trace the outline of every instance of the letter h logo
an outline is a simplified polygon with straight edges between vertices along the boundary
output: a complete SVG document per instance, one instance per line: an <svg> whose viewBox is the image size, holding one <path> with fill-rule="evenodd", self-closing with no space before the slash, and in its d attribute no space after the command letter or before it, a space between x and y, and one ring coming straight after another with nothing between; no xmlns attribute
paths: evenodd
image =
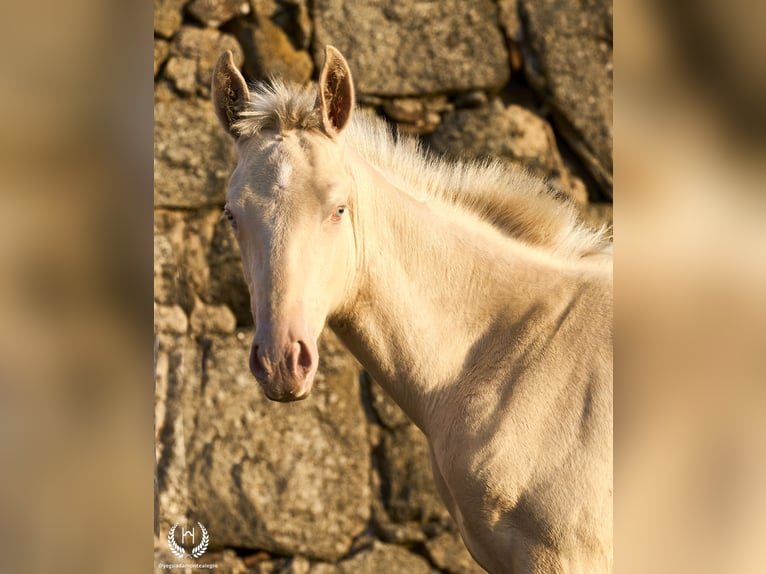
<svg viewBox="0 0 766 574"><path fill-rule="evenodd" d="M186 544L186 536L190 534L191 540L191 544L195 544L195 539L194 528L193 526L191 530L184 530L182 527L181 535L182 533L181 540L182 544Z"/></svg>

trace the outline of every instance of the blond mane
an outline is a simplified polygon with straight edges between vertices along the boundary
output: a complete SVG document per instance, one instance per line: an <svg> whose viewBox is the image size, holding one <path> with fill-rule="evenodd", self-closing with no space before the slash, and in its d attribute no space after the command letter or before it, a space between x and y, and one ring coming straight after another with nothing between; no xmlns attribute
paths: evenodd
<svg viewBox="0 0 766 574"><path fill-rule="evenodd" d="M571 200L543 179L524 170L495 161L448 161L425 150L418 140L409 136L394 136L383 119L357 109L345 134L347 143L369 162L399 184L401 189L421 200L432 199L456 206L494 225L504 233L529 245L540 247L560 257L575 258L612 253L605 226L598 230L592 230L579 220L576 208ZM316 89L290 86L278 79L268 84L259 84L251 91L248 109L242 111L234 125L241 137L254 137L263 129L285 132L295 130L321 130L322 123L317 104Z"/></svg>

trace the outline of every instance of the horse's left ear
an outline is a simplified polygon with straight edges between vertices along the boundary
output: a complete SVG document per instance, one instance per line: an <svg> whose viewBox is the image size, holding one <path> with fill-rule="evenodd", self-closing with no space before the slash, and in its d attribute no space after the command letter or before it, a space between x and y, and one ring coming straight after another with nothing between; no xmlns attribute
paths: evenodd
<svg viewBox="0 0 766 574"><path fill-rule="evenodd" d="M215 112L222 127L236 140L240 134L235 130L234 126L240 112L247 108L249 101L249 94L246 82L234 63L233 56L231 50L227 50L219 57L214 70L212 79L211 94Z"/></svg>
<svg viewBox="0 0 766 574"><path fill-rule="evenodd" d="M327 134L332 137L337 136L348 125L354 104L354 89L350 69L345 59L339 51L333 47L328 45L325 52L325 62L320 75L319 84L319 103L324 129Z"/></svg>

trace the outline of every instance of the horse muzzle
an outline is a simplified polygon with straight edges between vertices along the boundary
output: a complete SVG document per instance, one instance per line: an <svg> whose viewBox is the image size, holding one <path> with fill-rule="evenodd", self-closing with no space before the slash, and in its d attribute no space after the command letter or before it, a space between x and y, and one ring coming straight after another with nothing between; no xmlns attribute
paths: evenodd
<svg viewBox="0 0 766 574"><path fill-rule="evenodd" d="M270 346L256 337L251 348L249 363L251 372L262 387L267 398L274 401L285 402L297 401L307 398L311 393L318 364L318 353L315 343L299 339L289 341L282 345Z"/></svg>

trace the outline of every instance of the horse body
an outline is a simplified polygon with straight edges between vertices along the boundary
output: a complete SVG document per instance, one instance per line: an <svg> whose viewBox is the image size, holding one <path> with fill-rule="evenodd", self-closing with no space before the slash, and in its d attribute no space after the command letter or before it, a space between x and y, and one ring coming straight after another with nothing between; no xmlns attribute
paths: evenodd
<svg viewBox="0 0 766 574"><path fill-rule="evenodd" d="M394 144L369 144L374 137L386 138L370 123L349 121L354 97L349 70L341 55L329 47L316 105L300 95L274 92L252 96L227 55L221 57L214 75L213 92L219 119L236 140L241 157L228 191L227 214L235 221L257 327L250 367L269 398L294 401L309 396L316 366L316 339L325 322L427 436L436 485L474 558L489 572L610 572L612 560L612 302L611 259L596 236L584 236L582 230L567 223L563 235L545 219L549 233L537 233L506 206L488 217L479 192L474 192L472 212L450 188L466 184L454 170L448 181L408 170L390 171ZM521 203L536 204L533 195Z"/></svg>
<svg viewBox="0 0 766 574"><path fill-rule="evenodd" d="M392 218L362 232L362 249L367 260L356 300L329 318L330 327L428 437L437 486L474 557L491 572L607 571L608 542L600 538L611 529L611 321L611 276L602 264L573 265L543 258L523 246L509 246L506 238L489 226L466 227L459 217L450 217L449 208L435 218L427 205L410 201L407 195L372 176L378 196L386 198L387 207L371 210ZM395 233L397 215L405 211L412 225L407 234Z"/></svg>

